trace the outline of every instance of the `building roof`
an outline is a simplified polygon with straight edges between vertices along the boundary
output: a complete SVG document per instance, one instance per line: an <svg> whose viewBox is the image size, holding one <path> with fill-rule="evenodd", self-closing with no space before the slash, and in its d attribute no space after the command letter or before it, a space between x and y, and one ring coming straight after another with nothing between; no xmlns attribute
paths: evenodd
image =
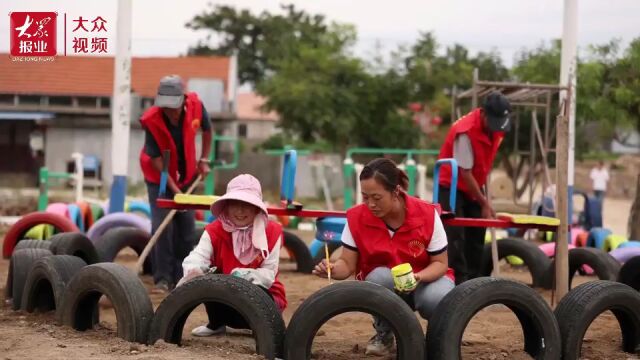
<svg viewBox="0 0 640 360"><path fill-rule="evenodd" d="M253 92L247 93L238 93L236 98L237 106L237 118L240 120L255 120L276 121L279 119L278 114L272 111L270 112L266 112L260 109L262 105L266 102L265 98Z"/></svg>
<svg viewBox="0 0 640 360"><path fill-rule="evenodd" d="M13 62L8 54L0 54L0 93L44 95L79 96L111 96L113 92L113 81L114 57L80 56L59 56L52 62ZM226 87L229 68L229 57L198 57L151 57L147 58L133 57L132 62L132 90L137 94L143 97L154 97L161 77L171 74L179 74L186 82L190 78L215 78L224 81Z"/></svg>

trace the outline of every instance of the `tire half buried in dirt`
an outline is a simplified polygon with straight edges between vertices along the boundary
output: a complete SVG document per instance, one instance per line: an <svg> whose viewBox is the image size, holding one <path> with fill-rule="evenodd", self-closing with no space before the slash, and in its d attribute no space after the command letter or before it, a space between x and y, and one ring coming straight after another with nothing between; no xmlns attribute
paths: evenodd
<svg viewBox="0 0 640 360"><path fill-rule="evenodd" d="M583 265L587 265L593 269L595 275L601 280L616 281L620 270L620 263L608 253L600 249L583 247L584 248L576 248L568 250L569 274L569 289L575 274ZM545 284L549 290L553 287L553 280L555 276L555 260L552 260L545 277Z"/></svg>
<svg viewBox="0 0 640 360"><path fill-rule="evenodd" d="M158 340L162 339L166 342L180 344L184 325L191 312L199 305L205 303L216 303L225 305L240 314L248 324L253 333L256 344L256 353L264 356L269 359L281 358L285 331L284 321L273 299L261 288L243 279L227 275L207 274L190 280L173 290L162 302L157 309L152 322L149 337L149 344L153 344Z"/></svg>
<svg viewBox="0 0 640 360"><path fill-rule="evenodd" d="M55 255L42 258L36 261L31 268L27 277L22 298L21 309L31 313L35 310L44 311L56 310L56 319L60 321L60 309L66 288L72 277L87 265L81 258L69 255Z"/></svg>
<svg viewBox="0 0 640 360"><path fill-rule="evenodd" d="M24 286L29 272L35 262L42 257L52 256L51 251L44 249L24 249L14 252L10 261L8 274L5 293L5 298L12 298L12 310L19 310L21 305Z"/></svg>
<svg viewBox="0 0 640 360"><path fill-rule="evenodd" d="M516 316L521 324L524 337L524 351L536 359L560 359L561 350L560 331L551 309L544 299L534 290L519 282L503 279L485 277L470 280L458 285L444 297L436 308L428 324L427 335L428 360L438 360L461 359L461 340L467 325L476 313L486 307L493 304L502 304L509 308Z"/></svg>
<svg viewBox="0 0 640 360"><path fill-rule="evenodd" d="M118 212L109 214L96 221L93 225L87 232L87 236L91 241L95 241L106 233L110 229L117 227L135 227L145 231L151 234L151 221L148 219L134 214Z"/></svg>
<svg viewBox="0 0 640 360"><path fill-rule="evenodd" d="M57 214L42 212L34 212L24 216L9 228L4 238L3 245L3 258L10 258L17 243L24 238L25 233L34 226L42 224L52 225L58 232L78 232L79 230L73 222L62 216Z"/></svg>
<svg viewBox="0 0 640 360"><path fill-rule="evenodd" d="M51 244L52 243L48 240L39 240L29 239L25 239L18 242L14 249L14 252L23 249L43 249L50 250Z"/></svg>
<svg viewBox="0 0 640 360"><path fill-rule="evenodd" d="M620 269L617 281L632 287L637 291L640 291L640 256L636 256L627 261Z"/></svg>
<svg viewBox="0 0 640 360"><path fill-rule="evenodd" d="M50 240L51 244L50 248L54 255L69 255L76 256L84 260L86 264L93 264L101 261L91 240L83 234L75 232L67 232L53 235Z"/></svg>
<svg viewBox="0 0 640 360"><path fill-rule="evenodd" d="M306 273L311 273L315 265L312 258L308 247L299 237L292 233L283 230L283 247L290 252L293 256L297 265L297 272Z"/></svg>
<svg viewBox="0 0 640 360"><path fill-rule="evenodd" d="M397 347L396 359L400 360L411 359L424 359L425 352L423 331L416 316L409 306L395 293L379 285L363 281L343 281L325 287L309 296L297 309L288 325L285 343L285 359L310 359L313 340L321 326L330 319L340 314L348 312L363 312L381 317L388 322L395 336Z"/></svg>
<svg viewBox="0 0 640 360"><path fill-rule="evenodd" d="M134 250L138 256L142 253L150 238L150 233L135 227L117 227L109 230L102 236L93 243L101 262L113 262L120 251L128 247ZM144 274L150 274L152 270L151 256L148 256L144 263Z"/></svg>
<svg viewBox="0 0 640 360"><path fill-rule="evenodd" d="M107 296L113 305L117 320L117 336L131 342L146 343L149 327L153 317L153 307L145 288L142 282L132 271L121 265L112 263L99 263L84 267L71 279L62 302L61 320L63 324L80 331L91 329L99 320L98 301L102 295Z"/></svg>
<svg viewBox="0 0 640 360"><path fill-rule="evenodd" d="M543 251L539 249L536 245L524 239L514 238L508 238L497 241L498 249L498 258L502 259L508 256L513 255L521 258L531 274L533 287L544 287L546 276L550 261ZM485 244L482 256L481 274L484 276L490 276L493 269L493 265L491 255L491 243Z"/></svg>
<svg viewBox="0 0 640 360"><path fill-rule="evenodd" d="M609 310L614 314L620 326L622 337L622 347L625 352L635 353L640 345L640 294L632 288L624 284L601 280L583 284L571 290L560 302L556 308L555 313L562 337L563 359L571 360L579 358L585 333L595 318L602 313Z"/></svg>

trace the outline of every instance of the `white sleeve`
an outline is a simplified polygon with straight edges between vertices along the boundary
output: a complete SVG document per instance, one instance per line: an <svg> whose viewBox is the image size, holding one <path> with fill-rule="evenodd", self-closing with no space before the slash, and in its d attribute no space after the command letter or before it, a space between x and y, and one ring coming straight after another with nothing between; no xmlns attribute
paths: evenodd
<svg viewBox="0 0 640 360"><path fill-rule="evenodd" d="M347 221L343 230L341 237L341 241L344 246L352 250L357 251L357 247L350 231L350 230L349 226Z"/></svg>
<svg viewBox="0 0 640 360"><path fill-rule="evenodd" d="M436 210L434 217L434 225L432 237L428 247L427 252L431 255L437 255L443 252L447 249L448 242L446 233L442 222Z"/></svg>
<svg viewBox="0 0 640 360"><path fill-rule="evenodd" d="M282 235L278 240L269 254L263 261L260 268L255 269L245 268L237 268L232 270L232 273L237 270L239 271L238 276L266 289L269 289L273 284L275 280L279 265L280 250L282 242Z"/></svg>
<svg viewBox="0 0 640 360"><path fill-rule="evenodd" d="M474 165L474 161L473 150L470 139L468 135L464 134L460 134L455 138L454 143L453 155L458 164L459 167L463 169L472 169Z"/></svg>
<svg viewBox="0 0 640 360"><path fill-rule="evenodd" d="M184 274L187 274L189 270L197 268L201 269L203 272L207 272L211 263L211 259L213 255L213 251L212 244L210 237L207 231L205 230L202 235L200 239L198 244L183 261L182 265Z"/></svg>

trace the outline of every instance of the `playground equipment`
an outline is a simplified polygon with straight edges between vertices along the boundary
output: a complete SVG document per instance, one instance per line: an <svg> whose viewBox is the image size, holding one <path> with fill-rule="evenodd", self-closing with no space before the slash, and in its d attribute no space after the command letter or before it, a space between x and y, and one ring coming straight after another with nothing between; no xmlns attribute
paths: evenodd
<svg viewBox="0 0 640 360"><path fill-rule="evenodd" d="M323 221L334 226L330 240L334 245L338 240L337 231L341 224L337 221L327 221L327 218L346 218L346 211L310 210L304 209L303 204L294 201L294 193L295 175L297 160L297 154L295 150L285 151L280 198L280 206L272 206L267 208L268 214L279 216L293 216L315 218L320 218L319 228L323 229ZM509 228L533 228L545 231L557 231L558 227L557 218L552 222L547 219L529 215L525 217L512 215L499 217L498 219L457 218L455 213L442 211L441 216L443 223L452 226L491 227L504 229ZM195 200L190 203L179 202L169 199L157 199L157 207L171 209L208 209L211 204ZM433 203L437 204L439 192L438 181L440 167L444 165L452 166L452 184L457 184L457 164L454 159L441 159L436 162L434 170L434 182ZM449 204L456 204L456 192L450 192ZM318 248L318 243L314 241L311 247ZM322 241L324 237L321 232L320 237L315 240ZM536 246L535 250L540 251Z"/></svg>
<svg viewBox="0 0 640 360"><path fill-rule="evenodd" d="M240 146L239 140L233 137L214 135L213 138L210 154L211 170L205 180L205 184L204 195L214 195L215 189L215 174L216 170L231 170L237 168L239 162ZM223 160L217 159L218 153L218 147L224 143L231 143L233 150L233 157L231 162L227 163ZM211 214L208 208L204 216L205 219L209 218ZM161 183L161 188L163 187Z"/></svg>
<svg viewBox="0 0 640 360"><path fill-rule="evenodd" d="M463 91L453 90L452 103L452 122L464 115L463 111L467 111L470 104L472 109L478 107L480 98L492 91L500 91L507 97L514 109L512 139L512 149L508 158L509 168L509 174L512 179L520 177L519 169L524 169L524 176L525 180L520 191L527 191L528 201L524 204L519 201L517 182L511 182L513 203L518 206L526 207L529 211L533 210L533 200L535 189L541 184L543 190L553 183L549 166L549 157L551 153L555 153L556 149L553 145L556 136L555 125L552 115L552 100L557 97L560 92L569 90L567 86L561 86L553 84L538 84L486 81L479 79L478 69L474 69L472 87ZM521 137L523 133L520 129L525 126L529 126L528 149L523 148ZM541 125L539 119L539 113L544 113L544 120ZM530 122L523 116L530 115ZM521 163L529 166L517 166ZM505 140L503 147L508 145Z"/></svg>
<svg viewBox="0 0 640 360"><path fill-rule="evenodd" d="M354 188L356 189L355 198L355 203L361 203L361 195L359 189L359 183L357 180L362 169L362 165L358 164L353 161L353 155L359 154L386 155L404 155L406 160L403 165L407 173L409 180L408 194L412 195L416 195L416 184L419 183L418 192L418 197L422 198L426 198L426 188L424 179L426 179L426 166L416 163L414 156L419 155L432 155L437 156L440 150L428 149L403 149L381 148L352 148L347 150L347 154L343 162L344 190L344 206L345 210L354 205Z"/></svg>
<svg viewBox="0 0 640 360"><path fill-rule="evenodd" d="M45 167L41 167L39 173L39 189L40 191L38 201L38 211L45 211L48 204L48 193L51 180L75 180L75 198L76 202L81 202L83 198L84 170L84 155L75 151L71 156L75 163L75 168L76 172L72 174L65 172L51 172Z"/></svg>

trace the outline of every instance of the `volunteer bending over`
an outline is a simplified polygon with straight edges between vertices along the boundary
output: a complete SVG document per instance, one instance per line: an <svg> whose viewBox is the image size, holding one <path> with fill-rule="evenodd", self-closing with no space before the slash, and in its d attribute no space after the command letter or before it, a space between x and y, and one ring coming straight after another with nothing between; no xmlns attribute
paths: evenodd
<svg viewBox="0 0 640 360"><path fill-rule="evenodd" d="M412 298L414 307L424 319L428 319L441 299L455 286L452 270L448 268L446 233L435 206L407 194L408 180L406 173L397 167L392 160L379 158L367 163L360 175L363 203L355 206L347 211L347 223L342 234L343 251L341 257L333 263L327 263L325 259L315 267L314 274L323 277L327 277L327 267L331 267L331 277L341 281L355 274L356 279L372 282L393 290L394 281L391 269L401 264L410 263L416 284L413 289L403 289L405 297ZM374 326L376 333L370 340L366 348L366 355L385 355L393 349L394 336L387 322L374 316Z"/></svg>

